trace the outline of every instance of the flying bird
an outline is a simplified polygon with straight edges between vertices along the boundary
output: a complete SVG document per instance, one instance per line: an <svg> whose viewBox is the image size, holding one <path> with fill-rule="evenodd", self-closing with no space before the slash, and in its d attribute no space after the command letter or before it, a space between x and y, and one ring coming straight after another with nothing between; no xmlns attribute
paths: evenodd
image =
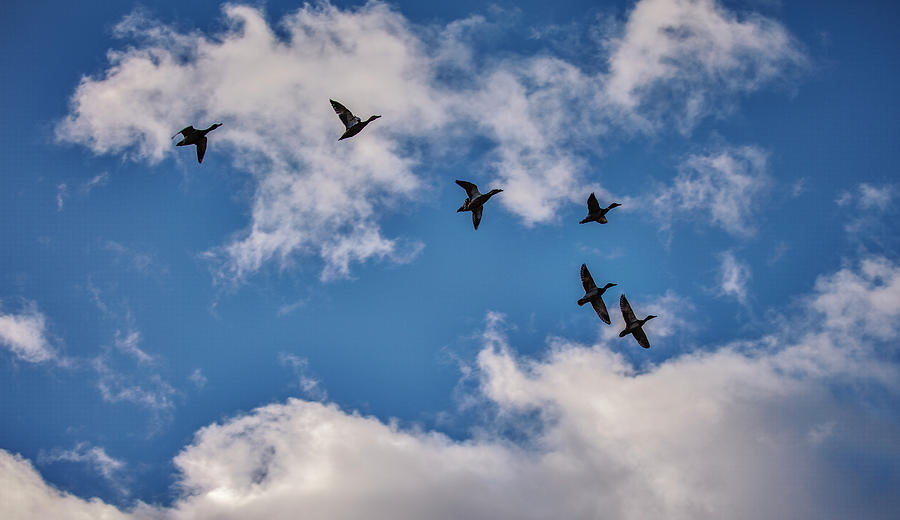
<svg viewBox="0 0 900 520"><path fill-rule="evenodd" d="M342 123L345 125L346 129L342 136L337 140L341 140L352 137L359 133L367 124L376 119L382 117L379 115L372 115L366 121L361 121L359 117L354 116L349 110L340 103L333 100L330 100L332 106Z"/></svg>
<svg viewBox="0 0 900 520"><path fill-rule="evenodd" d="M477 230L482 217L483 205L494 195L503 191L502 189L493 189L489 192L485 194L481 194L475 184L466 181L456 180L456 183L464 189L467 194L467 198L457 212L471 211L474 229Z"/></svg>
<svg viewBox="0 0 900 520"><path fill-rule="evenodd" d="M619 333L619 337L624 337L630 333L643 348L650 349L650 344L648 339L641 327L648 321L658 316L653 315L649 315L645 318L641 320L637 319L631 307L623 293L620 298L620 306L626 326L624 330Z"/></svg>
<svg viewBox="0 0 900 520"><path fill-rule="evenodd" d="M584 219L580 221L580 224L591 222L597 222L601 224L606 224L608 221L605 214L612 209L622 205L614 202L606 208L601 208L594 193L591 193L587 201L587 204L589 213Z"/></svg>
<svg viewBox="0 0 900 520"><path fill-rule="evenodd" d="M192 127L194 126L188 126L172 136L173 138L180 134L183 135L183 139L175 145L180 146L196 145L198 163L202 163L205 153L207 145L207 141L206 134L223 125L220 123L216 123L204 130L199 130Z"/></svg>
<svg viewBox="0 0 900 520"><path fill-rule="evenodd" d="M582 263L581 270L581 279L585 294L577 303L580 307L587 303L591 303L592 307L603 322L610 324L610 319L607 308L602 298L602 296L608 288L618 285L614 283L608 283L602 288L597 287L586 265Z"/></svg>

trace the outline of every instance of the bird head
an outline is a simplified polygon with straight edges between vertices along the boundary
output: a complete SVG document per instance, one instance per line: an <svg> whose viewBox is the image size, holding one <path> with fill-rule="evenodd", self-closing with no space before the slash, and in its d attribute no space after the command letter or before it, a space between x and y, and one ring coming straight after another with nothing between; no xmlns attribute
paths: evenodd
<svg viewBox="0 0 900 520"><path fill-rule="evenodd" d="M370 122L378 118L383 117L379 115L373 115L365 122Z"/></svg>
<svg viewBox="0 0 900 520"><path fill-rule="evenodd" d="M614 283L607 283L604 288L604 290L608 289L609 288L618 285Z"/></svg>
<svg viewBox="0 0 900 520"><path fill-rule="evenodd" d="M644 320L645 322L657 317L659 316L653 315L648 315Z"/></svg>

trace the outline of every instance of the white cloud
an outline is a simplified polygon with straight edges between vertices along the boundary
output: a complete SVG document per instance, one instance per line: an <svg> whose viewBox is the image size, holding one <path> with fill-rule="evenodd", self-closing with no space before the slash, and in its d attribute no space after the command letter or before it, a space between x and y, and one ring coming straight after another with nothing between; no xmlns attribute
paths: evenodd
<svg viewBox="0 0 900 520"><path fill-rule="evenodd" d="M64 204L64 200L68 195L67 191L67 187L66 183L61 183L57 185L57 193L56 197L57 209L58 211L62 211Z"/></svg>
<svg viewBox="0 0 900 520"><path fill-rule="evenodd" d="M674 117L684 129L690 129L702 116L727 111L732 107L728 100L736 94L754 91L766 84L782 80L785 76L805 67L806 59L798 44L781 24L757 14L738 15L726 9L714 0L641 0L631 11L621 35L608 41L610 52L608 75L603 93L628 113L640 116L652 122Z"/></svg>
<svg viewBox="0 0 900 520"><path fill-rule="evenodd" d="M812 307L824 315L826 326L850 335L875 337L885 341L900 335L900 323L897 319L900 314L900 272L894 263L884 258L872 257L862 261L859 270L847 268L842 269L830 277L819 278L816 283L817 295L812 303Z"/></svg>
<svg viewBox="0 0 900 520"><path fill-rule="evenodd" d="M81 191L84 193L88 193L96 187L105 185L109 179L109 173L105 171L97 175L92 178L81 185Z"/></svg>
<svg viewBox="0 0 900 520"><path fill-rule="evenodd" d="M272 261L285 268L302 255L321 258L323 279L348 276L352 263L373 260L410 261L422 244L385 236L380 224L383 215L427 197L429 187L423 181L422 149L428 147L435 162L475 137L486 137L492 145L482 160L487 172L473 171L467 177L485 187L495 183L505 190L499 202L527 225L554 221L561 205L582 200L592 189L607 198L604 187L587 183L588 155L598 153L599 140L613 128L650 130L643 100L659 86L696 93L680 120L694 120L715 107L715 91L751 91L802 60L795 44L780 25L759 15L738 19L711 1L641 0L630 14L621 36L608 41L610 73L594 74L553 56L485 58L473 45L473 34L497 28L478 15L435 28L415 26L381 2L370 2L357 9L342 10L328 4L308 5L281 20L278 37L259 9L231 4L224 8L229 28L221 34L182 33L135 13L118 25L116 33L137 41L138 45L109 53L110 65L101 76L83 78L72 99L71 112L56 129L60 139L83 144L97 153L118 153L154 162L172 154L194 167L191 154L173 147L169 135L187 123L204 125L221 119L226 124L210 136L209 158L225 157L254 176L249 225L228 243L207 252L219 280L241 281ZM336 143L341 127L326 100L336 98L363 117L376 112L385 116L352 141ZM625 66L633 54L644 56L648 69L635 71ZM658 9L674 14L670 26L650 14Z"/></svg>
<svg viewBox="0 0 900 520"><path fill-rule="evenodd" d="M131 329L124 333L118 330L116 331L114 343L116 347L123 352L133 356L141 363L149 363L153 361L153 357L149 355L139 347L141 340L141 333L137 330Z"/></svg>
<svg viewBox="0 0 900 520"><path fill-rule="evenodd" d="M504 334L503 316L490 312L473 376L480 382L478 391L498 422L465 440L339 410L336 405L292 399L202 428L174 460L179 472L177 487L184 492L171 507L153 509L139 503L131 518L213 519L303 516L342 519L366 517L399 519L504 518L704 518L892 518L896 511L891 496L867 493L867 479L878 479L878 489L889 490L900 484L900 472L880 462L896 455L897 424L883 420L881 407L900 391L896 358L900 324L900 265L875 256L817 280L814 292L787 310L767 336L635 367L618 350L638 348L619 337L588 346L554 337L542 359L518 356ZM0 504L5 519L22 517L21 511L54 511L62 502L72 507L53 518L78 518L77 513L102 506L50 491L26 461L0 451L1 475L15 501ZM527 441L514 442L497 431L522 431ZM873 330L862 334L848 334L851 321Z"/></svg>
<svg viewBox="0 0 900 520"><path fill-rule="evenodd" d="M737 299L740 303L745 304L747 300L747 285L751 277L751 271L748 265L738 260L732 251L725 251L719 255L720 260L719 277L719 290L722 295L731 296Z"/></svg>
<svg viewBox="0 0 900 520"><path fill-rule="evenodd" d="M653 202L654 210L664 229L668 229L673 221L681 219L706 220L732 234L742 236L754 235L756 228L754 222L762 213L764 201L762 197L771 183L766 171L767 155L761 149L749 146L723 148L705 155L691 155L681 165L678 174L671 185L655 193Z"/></svg>
<svg viewBox="0 0 900 520"><path fill-rule="evenodd" d="M206 376L202 372L199 367L192 372L188 378L198 389L202 389L206 385L208 380Z"/></svg>
<svg viewBox="0 0 900 520"><path fill-rule="evenodd" d="M292 354L282 352L278 354L279 363L283 366L289 367L293 371L297 381L298 386L304 396L308 399L321 401L327 398L327 392L321 384L320 380L311 374L309 367L308 360Z"/></svg>
<svg viewBox="0 0 900 520"><path fill-rule="evenodd" d="M888 209L894 197L894 185L886 185L879 187L866 183L859 184L859 198L860 202L864 208L876 208L882 210Z"/></svg>
<svg viewBox="0 0 900 520"><path fill-rule="evenodd" d="M879 253L892 250L896 241L895 223L898 209L894 202L897 191L897 185L893 184L876 185L868 183L860 183L855 190L842 191L835 202L844 210L839 213L841 217L845 222L844 229L850 239L862 245L864 250L874 250Z"/></svg>
<svg viewBox="0 0 900 520"><path fill-rule="evenodd" d="M29 302L20 314L0 314L0 344L5 346L20 359L33 363L45 362L56 358L56 354L47 337L46 318L38 309L34 302Z"/></svg>
<svg viewBox="0 0 900 520"><path fill-rule="evenodd" d="M874 210L885 211L890 207L894 197L895 191L895 186L891 184L887 184L878 186L867 183L861 183L857 186L856 193L849 191L842 191L836 201L837 205L843 207L851 205L855 205L864 210Z"/></svg>
<svg viewBox="0 0 900 520"><path fill-rule="evenodd" d="M346 275L352 262L378 258L407 259L396 240L384 237L378 223L381 214L414 201L423 183L412 171L416 161L402 149L402 138L429 132L447 120L430 83L430 63L404 18L383 4L372 3L355 10L343 11L326 4L304 7L282 20L279 29L289 36L278 38L260 11L246 6L228 5L224 9L231 28L219 35L182 34L136 15L127 18L117 30L142 40L144 46L110 54L112 63L103 78L84 78L72 100L72 114L57 128L59 137L84 144L98 153L120 153L157 161L176 151L168 137L187 123L222 121L226 124L211 135L207 157L226 156L255 176L250 226L228 244L210 251L207 257L217 261L219 279L241 280L272 259L285 266L298 254L316 254L324 260L323 278ZM385 114L358 138L337 143L342 128L327 99L336 98L360 115Z"/></svg>
<svg viewBox="0 0 900 520"><path fill-rule="evenodd" d="M18 455L0 449L0 486L4 491L4 499L0 501L0 517L11 520L24 520L36 518L51 518L63 520L113 520L124 519L135 516L126 514L96 498L85 500L60 491L46 484L30 462Z"/></svg>
<svg viewBox="0 0 900 520"><path fill-rule="evenodd" d="M170 411L174 406L172 399L176 390L158 374L153 373L139 378L136 374L126 374L112 367L108 358L103 355L93 360L92 365L98 375L97 386L104 401L112 403L126 402L146 407L158 413Z"/></svg>
<svg viewBox="0 0 900 520"><path fill-rule="evenodd" d="M39 458L41 462L48 463L63 461L85 463L90 465L106 479L115 482L116 478L118 472L125 468L125 463L108 455L103 447L93 446L85 442L80 442L72 450L53 450L48 453L42 454Z"/></svg>

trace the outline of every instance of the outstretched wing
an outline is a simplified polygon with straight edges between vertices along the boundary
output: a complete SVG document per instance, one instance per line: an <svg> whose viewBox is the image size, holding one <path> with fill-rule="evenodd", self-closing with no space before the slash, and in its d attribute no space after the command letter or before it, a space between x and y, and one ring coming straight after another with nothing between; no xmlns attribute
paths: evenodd
<svg viewBox="0 0 900 520"><path fill-rule="evenodd" d="M348 129L360 122L359 118L354 116L348 109L341 104L333 100L330 100L333 108L336 113L341 121L345 126Z"/></svg>
<svg viewBox="0 0 900 520"><path fill-rule="evenodd" d="M472 217L474 229L477 230L482 217L483 206L478 206L472 210Z"/></svg>
<svg viewBox="0 0 900 520"><path fill-rule="evenodd" d="M472 183L465 181L459 180L454 181L466 191L468 198L473 199L481 195L476 185Z"/></svg>
<svg viewBox="0 0 900 520"><path fill-rule="evenodd" d="M601 297L591 301L592 306L602 321L607 324L611 323L607 308Z"/></svg>
<svg viewBox="0 0 900 520"><path fill-rule="evenodd" d="M622 294L620 298L620 306L622 314L627 326L633 323L637 320L633 311L631 307L624 294Z"/></svg>
<svg viewBox="0 0 900 520"><path fill-rule="evenodd" d="M596 288L596 285L592 278L592 277L585 264L582 264L580 273L583 286L586 293Z"/></svg>
<svg viewBox="0 0 900 520"><path fill-rule="evenodd" d="M198 163L202 163L203 158L207 147L207 139L205 136L200 138L200 139L196 144L196 149L197 153Z"/></svg>
<svg viewBox="0 0 900 520"><path fill-rule="evenodd" d="M172 136L172 138L173 138L179 134L181 134L185 137L186 137L190 134L194 133L196 131L193 127L192 125L189 125Z"/></svg>
<svg viewBox="0 0 900 520"><path fill-rule="evenodd" d="M600 206L594 193L592 192L587 200L588 210L590 214L597 213L601 210Z"/></svg>
<svg viewBox="0 0 900 520"><path fill-rule="evenodd" d="M639 345L640 345L644 348L649 349L650 345L649 341L646 335L641 328L638 328L631 333L637 341Z"/></svg>

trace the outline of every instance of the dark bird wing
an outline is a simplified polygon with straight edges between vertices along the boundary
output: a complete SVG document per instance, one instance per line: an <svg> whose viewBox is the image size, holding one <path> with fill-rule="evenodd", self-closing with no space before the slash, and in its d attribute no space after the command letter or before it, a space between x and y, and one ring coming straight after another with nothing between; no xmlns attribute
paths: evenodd
<svg viewBox="0 0 900 520"><path fill-rule="evenodd" d="M472 209L472 219L475 231L477 230L482 217L483 207L481 206Z"/></svg>
<svg viewBox="0 0 900 520"><path fill-rule="evenodd" d="M597 287L591 276L588 269L585 264L582 264L580 273L583 286L586 293Z"/></svg>
<svg viewBox="0 0 900 520"><path fill-rule="evenodd" d="M469 199L474 199L481 194L475 184L465 181L460 180L456 180L456 184L457 184L465 190Z"/></svg>
<svg viewBox="0 0 900 520"><path fill-rule="evenodd" d="M607 324L611 323L607 308L601 297L596 299L591 301L592 306L602 321Z"/></svg>
<svg viewBox="0 0 900 520"><path fill-rule="evenodd" d="M588 208L589 214L597 213L601 210L600 206L594 193L591 193L587 201Z"/></svg>
<svg viewBox="0 0 900 520"><path fill-rule="evenodd" d="M624 294L622 294L620 298L620 306L623 316L627 326L637 321L636 317L631 307Z"/></svg>
<svg viewBox="0 0 900 520"><path fill-rule="evenodd" d="M179 134L181 134L185 137L195 132L196 130L192 127L194 126L187 126L172 136L173 138Z"/></svg>
<svg viewBox="0 0 900 520"><path fill-rule="evenodd" d="M207 147L207 139L204 135L196 144L196 149L197 153L198 163L202 163L203 158Z"/></svg>
<svg viewBox="0 0 900 520"><path fill-rule="evenodd" d="M649 341L646 335L641 328L638 328L631 333L637 341L639 345L640 345L644 348L649 349L650 345Z"/></svg>
<svg viewBox="0 0 900 520"><path fill-rule="evenodd" d="M341 121L345 126L348 129L360 122L359 118L354 116L348 109L341 104L333 100L330 100L333 108L336 113Z"/></svg>

